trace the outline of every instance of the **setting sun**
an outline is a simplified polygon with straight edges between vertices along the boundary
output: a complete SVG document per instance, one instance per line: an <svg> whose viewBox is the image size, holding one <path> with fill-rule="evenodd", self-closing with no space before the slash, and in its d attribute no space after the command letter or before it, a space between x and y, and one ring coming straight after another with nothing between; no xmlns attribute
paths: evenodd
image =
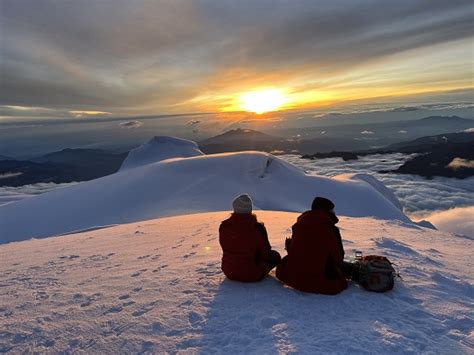
<svg viewBox="0 0 474 355"><path fill-rule="evenodd" d="M259 114L265 113L266 112L278 110L283 105L288 102L288 98L279 90L275 89L268 89L266 90L256 91L245 93L240 96L240 106L247 111L250 111Z"/></svg>

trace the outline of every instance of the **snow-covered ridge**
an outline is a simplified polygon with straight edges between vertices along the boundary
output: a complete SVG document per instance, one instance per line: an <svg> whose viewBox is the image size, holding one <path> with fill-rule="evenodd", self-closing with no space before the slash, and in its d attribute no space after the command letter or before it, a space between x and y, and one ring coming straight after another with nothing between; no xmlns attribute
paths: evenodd
<svg viewBox="0 0 474 355"><path fill-rule="evenodd" d="M473 294L472 240L395 221L341 217L340 225L347 255L353 255L354 250L385 255L397 264L404 280L397 280L394 290L384 294L369 293L351 282L347 290L336 296L307 294L282 286L272 274L259 283L243 284L225 279L220 269L221 250L218 241L218 225L229 213L217 212L152 220L67 236L0 245L0 352L25 353L105 353L110 354L133 353L246 353L267 354L271 353L336 354L386 353L397 354L472 354L474 349L472 300ZM273 247L284 255L284 239L298 215L294 213L259 211L256 215L266 224Z"/></svg>
<svg viewBox="0 0 474 355"><path fill-rule="evenodd" d="M121 171L172 158L183 157L190 157L202 155L204 154L195 142L179 138L167 136L155 136L149 141L130 151L128 155L122 164L120 171Z"/></svg>
<svg viewBox="0 0 474 355"><path fill-rule="evenodd" d="M0 242L18 241L34 237L38 238L101 226L125 223L161 217L202 212L229 210L234 197L243 192L251 193L256 209L300 212L308 209L316 195L328 197L335 202L337 214L356 217L372 216L384 219L394 219L410 222L400 209L395 197L374 178L346 175L330 178L319 176L309 176L299 169L270 154L259 152L246 152L197 156L186 158L172 158L170 153L166 155L167 159L156 162L149 154L151 150L143 148L143 157L138 149L132 156L136 166L105 177L6 205L0 207ZM163 143L167 150L175 139L166 137L152 140L153 149ZM195 143L187 141L177 146L185 147L184 151L174 152L181 157Z"/></svg>

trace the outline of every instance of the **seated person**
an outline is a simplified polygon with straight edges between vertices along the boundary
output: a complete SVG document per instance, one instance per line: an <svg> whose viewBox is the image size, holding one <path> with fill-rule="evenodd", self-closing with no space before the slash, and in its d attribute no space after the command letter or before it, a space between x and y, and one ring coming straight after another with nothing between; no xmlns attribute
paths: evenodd
<svg viewBox="0 0 474 355"><path fill-rule="evenodd" d="M312 204L312 209L301 214L292 228L292 238L288 240L287 247L288 255L283 258L276 271L277 278L286 284L296 289L307 292L334 295L342 291L348 286L342 270L344 251L339 230L336 226L338 219L334 212L334 204L326 198L316 197Z"/></svg>
<svg viewBox="0 0 474 355"><path fill-rule="evenodd" d="M271 249L266 229L263 223L257 221L256 215L252 213L252 201L249 195L243 193L233 201L233 212L230 217L222 222L219 229L219 241L223 251L222 264L221 268L224 273L229 279L244 282L252 282L261 280L280 262L281 258L279 253Z"/></svg>

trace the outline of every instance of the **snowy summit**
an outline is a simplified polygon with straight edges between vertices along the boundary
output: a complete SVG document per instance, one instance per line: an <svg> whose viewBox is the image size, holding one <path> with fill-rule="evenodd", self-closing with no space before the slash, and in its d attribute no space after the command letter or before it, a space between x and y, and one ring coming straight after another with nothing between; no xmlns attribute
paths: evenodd
<svg viewBox="0 0 474 355"><path fill-rule="evenodd" d="M474 346L473 330L472 239L440 232L416 225L405 216L397 199L382 183L369 175L347 174L331 178L311 176L270 154L258 152L203 155L194 143L173 138L159 137L132 151L119 172L105 177L0 206L0 285L0 352L178 353L472 353ZM335 202L345 249L349 257L356 249L368 254L384 255L397 264L403 279L397 281L393 290L383 294L370 293L351 283L346 291L334 297L300 292L284 286L271 274L259 283L245 284L227 280L220 270L221 252L218 239L219 222L228 217L232 199L241 192L249 192L255 204L257 216L268 228L271 244L284 256L284 238L290 236L292 226L300 212L308 209L314 196L326 196Z"/></svg>
<svg viewBox="0 0 474 355"><path fill-rule="evenodd" d="M191 157L205 154L199 150L199 148L195 142L179 138L166 136L155 136L149 141L130 151L123 163L120 169L121 171L172 158L185 157Z"/></svg>
<svg viewBox="0 0 474 355"><path fill-rule="evenodd" d="M409 223L410 219L404 215L399 202L390 190L373 177L362 174L346 174L331 178L307 175L296 167L268 153L256 152L246 152L203 155L194 142L168 137L155 137L149 142L130 152L121 170L111 175L13 203L0 206L0 243L51 236L110 225L133 222L167 216L182 215L192 213L227 210L233 198L243 192L250 193L257 209L301 212L307 209L315 195L323 195L335 202L338 215L357 217L371 216L384 219L395 219Z"/></svg>

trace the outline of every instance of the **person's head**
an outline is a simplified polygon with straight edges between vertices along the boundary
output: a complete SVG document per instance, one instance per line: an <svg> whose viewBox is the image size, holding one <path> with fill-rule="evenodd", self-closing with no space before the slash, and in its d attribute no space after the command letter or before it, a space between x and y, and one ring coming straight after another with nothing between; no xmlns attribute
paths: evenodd
<svg viewBox="0 0 474 355"><path fill-rule="evenodd" d="M240 195L234 199L232 204L234 213L241 214L248 214L252 213L252 201L249 195L247 194L242 194Z"/></svg>
<svg viewBox="0 0 474 355"><path fill-rule="evenodd" d="M334 203L330 200L326 198L321 197L317 197L313 200L311 208L313 210L321 210L329 213L334 214L334 207L335 207Z"/></svg>

